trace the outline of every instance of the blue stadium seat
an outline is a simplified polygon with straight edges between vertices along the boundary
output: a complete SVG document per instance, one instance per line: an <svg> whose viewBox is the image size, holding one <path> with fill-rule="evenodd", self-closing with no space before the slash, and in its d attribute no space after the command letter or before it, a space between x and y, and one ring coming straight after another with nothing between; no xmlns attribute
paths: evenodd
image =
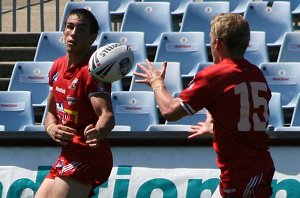
<svg viewBox="0 0 300 198"><path fill-rule="evenodd" d="M297 96L300 91L300 62L283 62L279 63L263 63L259 66L261 70L265 76L269 86L272 92L276 92L281 93L282 103L282 107L285 109L290 108L294 108L297 100Z"/></svg>
<svg viewBox="0 0 300 198"><path fill-rule="evenodd" d="M275 128L275 131L300 131L300 95L299 93L296 100L296 104L292 114L291 122L289 126L281 127L279 127Z"/></svg>
<svg viewBox="0 0 300 198"><path fill-rule="evenodd" d="M91 1L105 1L109 3L109 9L110 15L123 15L125 12L129 3L134 2L136 1L134 0L85 0L86 2Z"/></svg>
<svg viewBox="0 0 300 198"><path fill-rule="evenodd" d="M112 31L111 22L111 20L109 8L109 3L104 1L86 1L84 2L67 2L64 10L60 28L60 32L64 30L65 24L64 24L67 17L71 10L77 8L83 8L87 9L92 12L96 19L97 19L99 27L99 32L97 37L94 43L93 42L93 46L97 46L99 42L99 40L101 32L105 32Z"/></svg>
<svg viewBox="0 0 300 198"><path fill-rule="evenodd" d="M204 32L170 32L168 33L162 33L159 42L157 50L155 55L154 62L161 62L165 61L174 62L179 62L180 66L181 76L184 77L193 77L196 73L197 67L199 63L204 62L208 62L208 57L204 39Z"/></svg>
<svg viewBox="0 0 300 198"><path fill-rule="evenodd" d="M42 107L46 106L48 94L49 94L49 88L48 84L49 80L48 77L48 73L51 67L53 62L37 62L32 61L28 62L16 62L11 75L11 79L8 86L8 91L30 91L32 99L31 99L33 107Z"/></svg>
<svg viewBox="0 0 300 198"><path fill-rule="evenodd" d="M67 54L64 42L63 33L64 32L41 32L38 42L34 58L34 61L53 61L58 58Z"/></svg>
<svg viewBox="0 0 300 198"><path fill-rule="evenodd" d="M170 10L172 15L182 15L185 11L187 4L193 2L193 0L141 0L144 2L169 2L170 4Z"/></svg>
<svg viewBox="0 0 300 198"><path fill-rule="evenodd" d="M0 125L0 131L5 131L5 126L4 125Z"/></svg>
<svg viewBox="0 0 300 198"><path fill-rule="evenodd" d="M120 31L122 32L131 31L135 31L144 32L145 36L145 43L147 47L155 47L158 45L158 41L162 32L173 32L173 27L170 9L170 3L166 2L135 2L133 3L129 3L126 11L123 18Z"/></svg>
<svg viewBox="0 0 300 198"><path fill-rule="evenodd" d="M250 36L250 40L249 45L244 55L245 58L250 62L258 66L262 63L267 62L269 62L269 56L268 49L266 41L266 36L265 32L261 31L251 31Z"/></svg>
<svg viewBox="0 0 300 198"><path fill-rule="evenodd" d="M201 62L203 63L199 63L197 67L196 72L197 73L205 68L209 66L214 65L214 63L212 62Z"/></svg>
<svg viewBox="0 0 300 198"><path fill-rule="evenodd" d="M115 121L116 125L130 126L132 131L142 131L140 132L146 131L149 125L154 124L159 124L158 114L155 101L154 94L152 91L136 91L132 92L128 91L120 91L118 92L113 92L111 93L113 109L115 117Z"/></svg>
<svg viewBox="0 0 300 198"><path fill-rule="evenodd" d="M287 32L284 34L283 41L278 54L277 62L300 62L300 32Z"/></svg>
<svg viewBox="0 0 300 198"><path fill-rule="evenodd" d="M31 97L31 92L27 91L0 91L0 124L5 126L5 131L21 131L25 125L32 125L35 123L34 116L34 111L32 106Z"/></svg>
<svg viewBox="0 0 300 198"><path fill-rule="evenodd" d="M147 50L146 50L144 34L143 32L103 32L101 34L99 43L97 47L98 48L109 43L123 43L130 47L134 54L134 60L132 69L127 75L127 77L132 77L132 74L135 69L137 61L138 62L144 62L147 57Z"/></svg>
<svg viewBox="0 0 300 198"><path fill-rule="evenodd" d="M149 125L149 128L148 126L147 131L152 132L159 131L157 132L164 131L189 131L191 129L191 125L178 124L176 125L177 124L171 125L160 124L156 125Z"/></svg>
<svg viewBox="0 0 300 198"><path fill-rule="evenodd" d="M268 131L272 131L279 127L284 127L284 115L282 107L281 98L281 93L272 92L272 96L270 101L269 104L269 123L267 129Z"/></svg>
<svg viewBox="0 0 300 198"><path fill-rule="evenodd" d="M239 13L243 14L245 11L249 2L253 2L253 0L229 0L230 6L230 12L233 13Z"/></svg>
<svg viewBox="0 0 300 198"><path fill-rule="evenodd" d="M45 131L44 125L25 125L23 129L23 131L28 131L33 132L34 131L41 132Z"/></svg>
<svg viewBox="0 0 300 198"><path fill-rule="evenodd" d="M228 12L229 12L229 2L221 1L215 1L213 2L199 2L189 3L186 9L186 11L183 15L181 26L179 31L182 32L188 32L195 31L204 32L205 39L205 43L208 47L210 44L210 23L213 16L219 13Z"/></svg>
<svg viewBox="0 0 300 198"><path fill-rule="evenodd" d="M282 44L283 38L285 32L292 32L293 30L291 10L290 6L290 2L280 1L275 1L271 3L265 2L249 2L247 8L244 14L244 18L248 20L250 27L251 31L266 31L266 40L268 46L279 46Z"/></svg>
<svg viewBox="0 0 300 198"><path fill-rule="evenodd" d="M167 70L164 82L168 91L172 94L173 93L181 91L183 88L182 80L180 70L180 63L178 62L168 62ZM147 85L146 85L143 83L138 83L134 81L137 79L139 79L139 77L135 76L133 76L129 89L129 91L152 91L152 88ZM152 62L152 65L156 68L161 68L163 63L164 62ZM141 72L141 70L138 66L136 69L137 72ZM142 65L146 66L146 64L145 62L141 62Z"/></svg>
<svg viewBox="0 0 300 198"><path fill-rule="evenodd" d="M115 125L115 126L112 131L131 131L131 126L125 125Z"/></svg>
<svg viewBox="0 0 300 198"><path fill-rule="evenodd" d="M111 91L123 91L123 85L122 80L119 80L112 83Z"/></svg>

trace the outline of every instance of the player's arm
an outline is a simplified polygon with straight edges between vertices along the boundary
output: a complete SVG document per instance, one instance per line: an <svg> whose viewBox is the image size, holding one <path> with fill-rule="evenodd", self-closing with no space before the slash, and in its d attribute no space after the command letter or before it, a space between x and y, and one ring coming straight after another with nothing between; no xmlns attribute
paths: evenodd
<svg viewBox="0 0 300 198"><path fill-rule="evenodd" d="M169 121L174 121L179 119L187 115L186 111L182 108L179 98L175 98L171 96L171 95L167 90L164 84L165 73L166 71L167 66L167 62L164 62L161 69L159 70L155 69L152 65L147 59L146 61L147 67L142 66L144 65L138 64L138 65L144 73L140 73L134 72L134 76L135 75L141 78L135 81L139 83L144 83L152 87L153 90L155 95L156 101L159 107L159 109L164 118Z"/></svg>
<svg viewBox="0 0 300 198"><path fill-rule="evenodd" d="M87 140L86 143L90 145L92 147L96 147L98 142L101 140L106 139L113 128L114 128L115 124L114 115L113 113L111 99L110 94L106 93L98 93L91 96L90 99L95 112L98 116L98 120L95 126L91 125L87 126L85 130L85 135Z"/></svg>
<svg viewBox="0 0 300 198"><path fill-rule="evenodd" d="M53 140L58 143L62 145L66 145L70 140L71 142L73 138L75 133L78 132L74 129L60 124L58 124L58 120L56 114L56 105L54 97L52 92L50 91L49 96L48 94L47 113L45 119L45 123L44 123L46 131Z"/></svg>

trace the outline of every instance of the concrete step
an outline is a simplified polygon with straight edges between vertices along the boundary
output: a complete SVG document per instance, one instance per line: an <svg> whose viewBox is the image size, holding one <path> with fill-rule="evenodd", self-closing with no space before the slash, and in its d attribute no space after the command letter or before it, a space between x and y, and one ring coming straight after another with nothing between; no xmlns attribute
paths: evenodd
<svg viewBox="0 0 300 198"><path fill-rule="evenodd" d="M40 33L19 33L15 32L11 33L4 32L0 32L0 45L1 47L5 46L14 47L20 46L25 47L36 47L40 36Z"/></svg>
<svg viewBox="0 0 300 198"><path fill-rule="evenodd" d="M15 64L15 62L13 61L9 62L0 62L0 78L10 78L13 68Z"/></svg>
<svg viewBox="0 0 300 198"><path fill-rule="evenodd" d="M36 49L36 47L0 47L0 62L6 61L4 62L11 61L33 61Z"/></svg>

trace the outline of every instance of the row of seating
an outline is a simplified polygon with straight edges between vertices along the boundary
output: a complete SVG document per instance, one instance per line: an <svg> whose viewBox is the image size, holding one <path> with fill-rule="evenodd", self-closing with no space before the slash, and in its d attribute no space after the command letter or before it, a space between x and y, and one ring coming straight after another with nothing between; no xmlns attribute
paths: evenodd
<svg viewBox="0 0 300 198"><path fill-rule="evenodd" d="M156 105L153 91L137 91L133 92L125 91L114 91L111 95L116 125L113 131L153 131L157 130L162 131L166 130L175 131L186 131L190 129L190 126L205 121L206 117L205 114L207 110L204 109L191 116L185 117L177 121L171 122L166 121L162 124L159 120L159 110ZM41 124L35 124L34 119L31 97L31 92L27 91L0 91L0 121L1 119L0 131L44 131L43 121ZM282 101L281 99L282 93L272 92L272 97L270 103L270 114L268 130L271 131L291 131L300 129L300 93L296 98L296 104L294 109L290 126L285 126L283 112L281 107ZM43 118L44 121L46 110L45 107Z"/></svg>
<svg viewBox="0 0 300 198"><path fill-rule="evenodd" d="M144 2L131 2L127 4L121 23L120 32L133 31L144 32L145 36L145 42L146 46L157 46L161 33L166 32L174 32L170 7L170 2ZM249 21L251 30L254 31L264 31L266 34L266 41L269 46L278 46L282 43L282 39L285 32L294 32L291 8L291 3L288 1L276 1L272 2L262 1L260 2L247 2L247 6L243 15ZM204 32L205 38L205 44L209 45L210 19L216 14L223 12L230 12L230 3L227 1L204 1L200 2L189 2L186 6L181 21L179 21L180 27L179 32L195 31ZM71 9L76 8L85 8L90 10L96 17L98 21L100 29L100 32L94 44L95 45L99 44L100 33L105 32L112 31L111 24L111 18L109 10L109 3L104 1L86 1L84 2L68 2L65 7L64 14L62 20L64 22ZM62 31L64 26L63 22L59 30Z"/></svg>

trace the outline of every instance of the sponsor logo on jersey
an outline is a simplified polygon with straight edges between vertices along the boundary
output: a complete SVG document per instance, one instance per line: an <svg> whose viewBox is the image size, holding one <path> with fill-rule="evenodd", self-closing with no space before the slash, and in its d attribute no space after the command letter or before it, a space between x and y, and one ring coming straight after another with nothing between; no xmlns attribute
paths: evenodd
<svg viewBox="0 0 300 198"><path fill-rule="evenodd" d="M57 114L62 123L62 124L66 124L71 123L78 124L78 112L76 111L71 110L67 109L65 109L63 103L56 103Z"/></svg>
<svg viewBox="0 0 300 198"><path fill-rule="evenodd" d="M55 86L55 90L58 92L65 94L66 92L66 90L62 88L56 87Z"/></svg>

